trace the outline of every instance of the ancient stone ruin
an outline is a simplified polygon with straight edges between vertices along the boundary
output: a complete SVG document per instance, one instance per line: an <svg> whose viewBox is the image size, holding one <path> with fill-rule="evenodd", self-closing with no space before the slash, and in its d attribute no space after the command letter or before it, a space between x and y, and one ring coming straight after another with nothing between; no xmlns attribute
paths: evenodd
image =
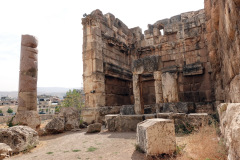
<svg viewBox="0 0 240 160"><path fill-rule="evenodd" d="M82 19L84 33L83 52L84 73L83 74L87 109L83 111L84 120L88 122L95 121L101 121L102 109L105 115L111 113L114 107L126 105L134 105L134 110L136 114L144 114L144 109L148 106L161 105L164 103L171 103L188 102L193 105L193 112L213 112L214 95L211 78L212 69L208 57L208 50L206 42L206 36L205 11L201 10L193 12L184 13L175 16L168 19L160 20L153 24L148 24L148 29L142 35L142 30L138 27L129 29L123 22L109 13L104 16L100 10L96 10ZM107 106L109 109L104 110Z"/></svg>
<svg viewBox="0 0 240 160"><path fill-rule="evenodd" d="M22 35L21 48L20 64L19 81L18 103L18 108L17 113L13 120L13 124L27 125L28 126L34 129L38 129L40 126L41 121L37 111L37 77L38 67L37 58L38 52L37 47L38 43L37 39L33 36L29 35Z"/></svg>
<svg viewBox="0 0 240 160"><path fill-rule="evenodd" d="M184 13L172 17L168 19L160 20L152 24L148 24L148 28L143 34L141 28L137 27L128 29L127 25L110 13L104 15L100 10L96 10L82 19L83 29L83 73L86 108L82 112L83 118L87 123L98 122L103 122L105 114L108 122L108 126L114 130L129 129L126 123L133 121L137 123L149 117L155 118L159 116L172 117L181 117L184 119L190 117L195 124L199 117L205 121L207 115L216 112L217 108L222 108L223 103L240 103L240 71L240 35L239 37L240 23L239 17L240 11L240 0L204 0L205 7L202 10ZM240 155L237 149L239 144L233 144L229 144L230 148L229 155L230 159L239 159ZM222 115L223 109L218 109L220 117L221 124L225 122L231 123L230 116ZM226 104L227 108L225 114L231 113L237 105ZM231 143L231 138L235 140L237 137L230 137L223 133L228 142ZM146 113L151 114L156 112L161 112L157 115L145 115ZM222 133L227 128L223 128L230 125L221 126ZM164 115L164 113L170 114L170 112L177 113L174 115ZM120 113L120 109L122 115L114 115ZM233 134L239 138L238 134ZM236 118L240 113L237 112ZM119 129L118 126L124 126ZM239 125L238 121L235 125ZM235 133L238 127L233 132Z"/></svg>

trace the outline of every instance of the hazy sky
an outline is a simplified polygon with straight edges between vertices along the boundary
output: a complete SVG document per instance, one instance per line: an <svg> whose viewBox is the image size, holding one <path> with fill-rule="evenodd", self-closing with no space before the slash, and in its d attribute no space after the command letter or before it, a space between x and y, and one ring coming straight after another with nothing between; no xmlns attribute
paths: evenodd
<svg viewBox="0 0 240 160"><path fill-rule="evenodd" d="M94 9L100 9L105 14L109 12L115 15L115 17L120 19L130 28L138 26L145 30L147 29L147 24L152 24L159 20L166 18L185 12L198 10L204 8L204 0L131 0L121 0L117 1L111 0L0 0L0 91L18 91L18 81L19 73L21 34L31 34L37 37L39 42L38 51L39 49L38 60L38 87L81 87L82 85L82 30L81 19L84 13L90 14Z"/></svg>

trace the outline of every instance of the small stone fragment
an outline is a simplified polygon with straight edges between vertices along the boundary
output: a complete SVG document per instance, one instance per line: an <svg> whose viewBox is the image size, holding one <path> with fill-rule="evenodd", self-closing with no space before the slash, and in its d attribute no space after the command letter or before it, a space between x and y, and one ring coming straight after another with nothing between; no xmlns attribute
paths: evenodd
<svg viewBox="0 0 240 160"><path fill-rule="evenodd" d="M95 124L90 124L87 128L87 133L91 133L100 132L101 130L102 124L100 123L93 123Z"/></svg>

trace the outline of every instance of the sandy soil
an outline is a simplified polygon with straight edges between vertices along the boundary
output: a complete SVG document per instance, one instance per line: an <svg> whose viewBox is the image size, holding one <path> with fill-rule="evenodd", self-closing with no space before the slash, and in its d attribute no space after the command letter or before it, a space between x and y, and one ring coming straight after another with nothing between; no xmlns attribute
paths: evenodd
<svg viewBox="0 0 240 160"><path fill-rule="evenodd" d="M135 150L136 138L136 133L134 132L117 133L113 132L108 132L104 127L102 133L86 134L86 128L80 131L74 132L68 132L56 135L52 135L40 137L40 144L35 148L28 153L21 153L10 158L12 160L73 160L77 159L86 160L144 160L146 159L145 155ZM202 160L211 159L226 160L226 153L222 145L220 145L217 137L215 129L211 127L205 127L198 132L188 135L177 135L176 139L178 151L177 157L170 159L173 160ZM168 160L171 158L167 158L164 160Z"/></svg>
<svg viewBox="0 0 240 160"><path fill-rule="evenodd" d="M76 159L87 160L126 160L130 159L135 160L139 160L144 159L144 154L135 151L136 133L115 133L105 132L90 134L86 134L86 129L76 132L70 132L61 134L42 137L40 139L40 143L37 148L33 149L30 153L20 154L12 157L9 159L20 160L67 160L65 159L72 160Z"/></svg>

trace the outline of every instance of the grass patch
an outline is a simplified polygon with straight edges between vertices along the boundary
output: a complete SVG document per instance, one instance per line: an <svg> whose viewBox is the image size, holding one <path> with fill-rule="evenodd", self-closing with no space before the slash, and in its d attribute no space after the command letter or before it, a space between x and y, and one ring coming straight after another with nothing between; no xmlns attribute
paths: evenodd
<svg viewBox="0 0 240 160"><path fill-rule="evenodd" d="M72 150L72 152L78 152L82 150L74 149L76 150Z"/></svg>
<svg viewBox="0 0 240 160"><path fill-rule="evenodd" d="M141 153L145 153L141 148L139 145L135 144L135 150Z"/></svg>
<svg viewBox="0 0 240 160"><path fill-rule="evenodd" d="M228 104L223 104L220 109L220 115L223 115L221 114L227 110L227 108Z"/></svg>
<svg viewBox="0 0 240 160"><path fill-rule="evenodd" d="M70 151L65 151L62 153L66 153Z"/></svg>
<svg viewBox="0 0 240 160"><path fill-rule="evenodd" d="M91 146L91 147L88 148L87 152L93 152L98 149L96 148Z"/></svg>
<svg viewBox="0 0 240 160"><path fill-rule="evenodd" d="M34 148L36 147L34 146L28 145L24 151L21 152L25 153L23 154L28 153Z"/></svg>
<svg viewBox="0 0 240 160"><path fill-rule="evenodd" d="M184 123L183 120L181 124L179 124L175 125L175 133L182 134L189 134L193 132L194 131L194 127L188 123Z"/></svg>
<svg viewBox="0 0 240 160"><path fill-rule="evenodd" d="M186 144L182 144L184 145L180 145L178 146L177 144L176 149L175 155L182 155L183 153L183 151L186 146Z"/></svg>
<svg viewBox="0 0 240 160"><path fill-rule="evenodd" d="M45 154L49 154L49 155L54 153L52 152L48 152Z"/></svg>
<svg viewBox="0 0 240 160"><path fill-rule="evenodd" d="M194 159L209 160L226 160L227 158L227 151L225 147L224 142L218 140L218 135L217 135L215 127L211 126L206 126L199 128L199 130L189 135L188 135L186 144L188 144L184 147L184 151L186 152L182 152L183 153L176 156L182 159L189 159L188 155L194 155ZM177 147L177 151L181 153L182 147L180 145L178 149Z"/></svg>

